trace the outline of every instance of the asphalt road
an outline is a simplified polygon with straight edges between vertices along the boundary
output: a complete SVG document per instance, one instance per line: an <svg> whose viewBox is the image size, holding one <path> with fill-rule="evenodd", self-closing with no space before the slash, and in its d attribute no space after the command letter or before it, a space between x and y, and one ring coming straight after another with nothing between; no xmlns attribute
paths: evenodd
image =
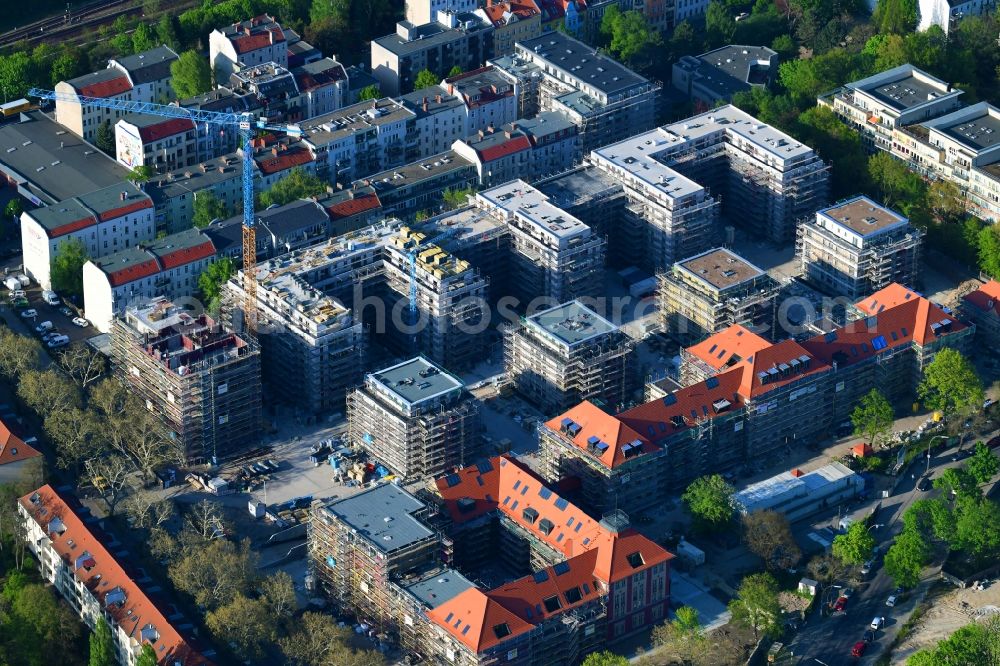
<svg viewBox="0 0 1000 666"><path fill-rule="evenodd" d="M882 524L872 531L880 548L875 570L861 581L844 581L840 585L855 588L843 614L824 617L816 610L787 646L795 658L794 664L824 664L831 666L846 664L870 665L875 663L887 647L892 644L898 632L919 602L927 586L925 581L914 590L908 590L893 608L887 607L885 602L895 589L895 585L882 566L885 551L902 528L902 515L915 500L936 497L941 492L933 488L925 492L915 488L926 467L926 458L917 458L892 496L882 501L882 507L876 515L873 524ZM953 447L931 456L930 466L932 477L937 478L945 469L963 464L966 459L952 460L958 448ZM859 660L851 656L853 645L866 638L871 639L863 658ZM885 627L873 636L869 626L875 616L884 616ZM965 443L963 450L968 450L976 439ZM997 435L995 431L982 439Z"/></svg>

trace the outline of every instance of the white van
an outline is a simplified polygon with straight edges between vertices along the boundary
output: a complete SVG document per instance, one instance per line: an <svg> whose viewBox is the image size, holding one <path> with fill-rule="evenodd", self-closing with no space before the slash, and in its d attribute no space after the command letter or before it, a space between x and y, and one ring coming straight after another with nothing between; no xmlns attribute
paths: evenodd
<svg viewBox="0 0 1000 666"><path fill-rule="evenodd" d="M17 290L21 289L21 283L13 276L5 277L3 282L6 287L11 291Z"/></svg>
<svg viewBox="0 0 1000 666"><path fill-rule="evenodd" d="M22 273L16 275L16 278L19 282L22 288L26 287L30 285L30 278Z"/></svg>
<svg viewBox="0 0 1000 666"><path fill-rule="evenodd" d="M44 290L42 293L43 300L48 304L53 306L57 306L60 304L60 300L56 292L49 290Z"/></svg>

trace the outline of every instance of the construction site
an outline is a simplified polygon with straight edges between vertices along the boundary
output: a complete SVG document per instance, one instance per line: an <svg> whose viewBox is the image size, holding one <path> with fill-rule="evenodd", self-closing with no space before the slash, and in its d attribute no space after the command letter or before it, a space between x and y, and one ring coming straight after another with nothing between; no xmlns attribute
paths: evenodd
<svg viewBox="0 0 1000 666"><path fill-rule="evenodd" d="M452 468L466 464L479 455L482 435L478 400L469 393L462 381L422 357L417 357L367 375L362 385L349 393L347 401L348 432L352 445L362 448L399 477L414 478L438 475Z"/></svg>
<svg viewBox="0 0 1000 666"><path fill-rule="evenodd" d="M252 446L258 439L261 427L261 380L260 353L255 341L242 338L204 314L194 317L164 299L155 299L148 304L127 309L124 318L116 318L111 335L112 359L118 375L165 425L176 438L189 462L214 462Z"/></svg>
<svg viewBox="0 0 1000 666"><path fill-rule="evenodd" d="M425 243L426 234L403 226L387 245L384 264L387 289L386 311L391 314L386 331L386 344L402 355L422 353L435 362L451 370L462 370L481 362L486 353L487 337L483 334L489 323L489 305L487 299L487 280L469 263L433 244Z"/></svg>
<svg viewBox="0 0 1000 666"><path fill-rule="evenodd" d="M506 376L522 396L545 413L555 414L586 399L611 410L619 409L630 399L636 388L638 376L633 353L634 345L630 337L613 324L577 301L571 301L523 319L519 325L508 325L504 330L504 362Z"/></svg>
<svg viewBox="0 0 1000 666"><path fill-rule="evenodd" d="M800 261L802 276L817 288L831 295L844 296L853 300L875 292L895 282L915 288L920 276L922 240L926 232L911 225L908 219L864 196L859 196L817 211L814 220L805 220L797 227L796 254Z"/></svg>
<svg viewBox="0 0 1000 666"><path fill-rule="evenodd" d="M661 329L684 345L694 344L707 336L738 324L758 333L774 335L776 300L780 285L766 273L727 249L717 248L677 262L670 271L659 275L658 303Z"/></svg>

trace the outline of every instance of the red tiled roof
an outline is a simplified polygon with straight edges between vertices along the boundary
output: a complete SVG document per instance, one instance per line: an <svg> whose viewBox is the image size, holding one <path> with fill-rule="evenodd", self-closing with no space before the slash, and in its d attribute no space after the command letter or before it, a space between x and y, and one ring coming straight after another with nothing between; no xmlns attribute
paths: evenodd
<svg viewBox="0 0 1000 666"><path fill-rule="evenodd" d="M531 148L530 140L525 136L521 135L513 137L501 144L483 149L477 151L484 163L494 161L523 150L527 150Z"/></svg>
<svg viewBox="0 0 1000 666"><path fill-rule="evenodd" d="M859 310L869 315L874 315L887 309L908 302L913 299L923 298L918 294L898 283L894 283L865 298L856 304Z"/></svg>
<svg viewBox="0 0 1000 666"><path fill-rule="evenodd" d="M588 401L584 401L562 414L548 421L545 426L580 449L587 450L589 441L594 437L607 444L607 449L597 459L607 467L614 468L626 460L623 450L624 445L639 441L642 453L653 453L659 449L643 437L613 416L603 411ZM562 423L566 418L581 427L574 438L569 432L563 432Z"/></svg>
<svg viewBox="0 0 1000 666"><path fill-rule="evenodd" d="M49 537L52 547L69 566L76 578L86 586L117 625L138 644L151 643L160 665L202 666L212 663L197 652L176 630L161 611L66 502L49 484L19 499L20 504ZM110 604L104 601L112 592L115 596ZM117 598L124 593L124 603L117 603Z"/></svg>
<svg viewBox="0 0 1000 666"><path fill-rule="evenodd" d="M273 44L281 43L285 41L284 34L280 27L270 27L272 28L256 29L252 29L250 36L242 32L231 37L236 53L241 55L256 50L268 47Z"/></svg>
<svg viewBox="0 0 1000 666"><path fill-rule="evenodd" d="M344 79L345 72L340 64L336 64L323 71L314 73L302 70L295 73L295 77L300 91L305 92L318 88L325 85L334 84L339 81Z"/></svg>
<svg viewBox="0 0 1000 666"><path fill-rule="evenodd" d="M151 198L145 197L138 201L119 207L107 210L99 213L99 218L102 222L111 220L117 218L145 209L153 209Z"/></svg>
<svg viewBox="0 0 1000 666"><path fill-rule="evenodd" d="M500 511L510 520L567 558L564 562L484 593L476 589L468 590L428 613L432 620L469 648L480 652L496 645L507 638L523 633L550 616L591 600L604 593L595 590L595 579L609 584L670 560L674 556L631 528L615 534L554 492L529 470L508 457L497 457L436 480L437 487L453 520L462 523L492 511ZM544 600L553 596L559 597L559 608L550 610L544 606ZM565 593L578 587L581 598L573 602ZM508 626L498 633L493 629L504 624Z"/></svg>
<svg viewBox="0 0 1000 666"><path fill-rule="evenodd" d="M758 351L772 345L769 341L738 324L732 326L709 337L703 341L686 349L686 351L716 370L720 369L751 356Z"/></svg>
<svg viewBox="0 0 1000 666"><path fill-rule="evenodd" d="M159 258L162 265L162 270L167 270L207 258L214 256L215 249L211 241L206 241L195 246L176 250L166 253L160 255Z"/></svg>
<svg viewBox="0 0 1000 666"><path fill-rule="evenodd" d="M515 0L512 2L503 2L490 4L482 8L488 19L495 27L506 25L504 16L508 11L522 20L529 19L541 12L533 2L519 2Z"/></svg>
<svg viewBox="0 0 1000 666"><path fill-rule="evenodd" d="M377 194L369 193L349 199L325 208L331 219L339 219L349 217L365 211L375 209L382 206Z"/></svg>
<svg viewBox="0 0 1000 666"><path fill-rule="evenodd" d="M22 461L27 459L41 456L41 453L12 433L8 426L0 420L0 465L9 464Z"/></svg>
<svg viewBox="0 0 1000 666"><path fill-rule="evenodd" d="M301 147L294 147L281 152L276 156L272 155L265 157L255 157L258 167L263 174L270 175L312 162L314 158L308 149Z"/></svg>
<svg viewBox="0 0 1000 666"><path fill-rule="evenodd" d="M83 86L79 90L79 94L87 97L102 98L112 97L126 92L132 89L131 83L127 77L123 75L120 77Z"/></svg>
<svg viewBox="0 0 1000 666"><path fill-rule="evenodd" d="M60 226L53 229L49 232L49 238L55 238L84 229L92 225L96 224L97 220L92 217L86 217Z"/></svg>
<svg viewBox="0 0 1000 666"><path fill-rule="evenodd" d="M160 266L156 259L152 257L144 261L113 271L108 274L108 280L112 287L117 287L143 278L152 276L161 271Z"/></svg>
<svg viewBox="0 0 1000 666"><path fill-rule="evenodd" d="M154 142L163 139L163 138L195 129L194 121L186 118L171 118L165 119L161 122L141 128L139 130L140 137L144 143Z"/></svg>
<svg viewBox="0 0 1000 666"><path fill-rule="evenodd" d="M991 280L976 290L964 296L963 300L970 305L984 312L990 311L995 315L1000 316L1000 282Z"/></svg>
<svg viewBox="0 0 1000 666"><path fill-rule="evenodd" d="M828 365L816 361L805 348L793 340L789 339L764 348L737 364L738 368L742 369L743 375L739 391L744 399L755 398L762 394L795 381L806 375L830 369ZM776 369L781 370L782 365L788 366L788 370L773 376L766 384L761 380L760 373ZM804 369L801 365L792 361L807 362L809 366Z"/></svg>

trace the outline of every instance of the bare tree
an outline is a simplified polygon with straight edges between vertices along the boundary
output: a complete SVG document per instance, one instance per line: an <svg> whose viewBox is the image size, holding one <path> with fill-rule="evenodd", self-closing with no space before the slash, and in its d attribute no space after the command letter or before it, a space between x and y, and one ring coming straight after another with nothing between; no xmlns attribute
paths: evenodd
<svg viewBox="0 0 1000 666"><path fill-rule="evenodd" d="M89 393L89 406L98 412L107 426L102 432L109 447L125 455L128 451L126 444L128 433L125 427L126 416L129 412L129 394L123 384L115 378L107 378L94 386Z"/></svg>
<svg viewBox="0 0 1000 666"><path fill-rule="evenodd" d="M109 454L104 456L87 460L85 466L88 480L98 490L105 502L108 509L109 515L114 515L119 502L125 497L129 488L129 478L136 470L134 463L125 456L114 454Z"/></svg>
<svg viewBox="0 0 1000 666"><path fill-rule="evenodd" d="M216 504L207 500L203 500L190 508L185 517L185 528L207 542L217 537L220 530L224 529L221 512Z"/></svg>
<svg viewBox="0 0 1000 666"><path fill-rule="evenodd" d="M272 618L283 619L291 618L297 607L294 585L291 576L283 571L279 571L274 574L263 579L260 584L260 594L266 602Z"/></svg>
<svg viewBox="0 0 1000 666"><path fill-rule="evenodd" d="M133 412L127 426L126 451L134 460L142 476L144 484L152 477L156 468L166 463L182 463L184 458L178 445L168 437L163 425L146 410L142 408L139 412Z"/></svg>
<svg viewBox="0 0 1000 666"><path fill-rule="evenodd" d="M58 452L57 464L64 469L77 469L82 462L103 452L100 434L102 428L91 411L76 408L52 412L45 420L44 427L47 435L55 445Z"/></svg>
<svg viewBox="0 0 1000 666"><path fill-rule="evenodd" d="M81 397L79 389L70 379L54 368L43 371L29 370L20 375L17 389L19 397L38 414L45 417L58 411L67 410L81 405Z"/></svg>
<svg viewBox="0 0 1000 666"><path fill-rule="evenodd" d="M38 368L41 351L41 347L37 340L28 337L19 335L6 328L0 330L0 373L11 379L17 378L26 371Z"/></svg>
<svg viewBox="0 0 1000 666"><path fill-rule="evenodd" d="M105 355L83 342L79 342L66 347L59 357L60 364L66 371L73 378L85 389L105 374L107 366Z"/></svg>
<svg viewBox="0 0 1000 666"><path fill-rule="evenodd" d="M757 511L743 517L744 538L749 550L763 559L767 570L787 569L795 565L801 558L801 550L795 540L786 517L775 511Z"/></svg>
<svg viewBox="0 0 1000 666"><path fill-rule="evenodd" d="M140 490L126 497L122 503L123 508L135 527L146 529L153 529L157 528L166 522L173 516L174 511L173 502L147 490Z"/></svg>

